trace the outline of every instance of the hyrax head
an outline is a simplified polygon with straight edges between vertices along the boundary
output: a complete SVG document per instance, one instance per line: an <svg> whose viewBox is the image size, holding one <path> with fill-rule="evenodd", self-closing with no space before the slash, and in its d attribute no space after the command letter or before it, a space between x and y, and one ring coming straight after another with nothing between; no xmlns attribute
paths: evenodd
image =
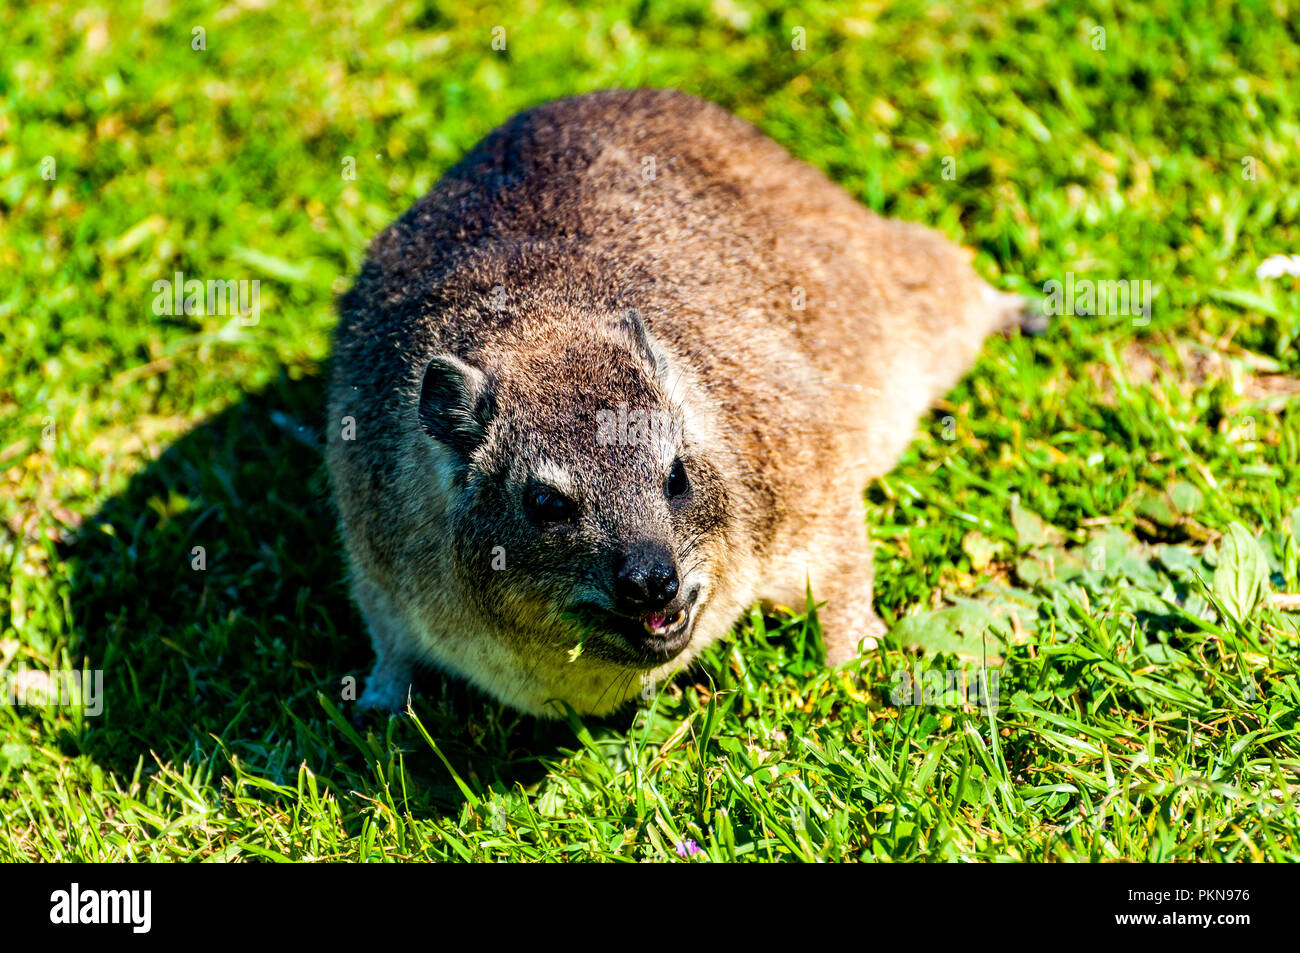
<svg viewBox="0 0 1300 953"><path fill-rule="evenodd" d="M581 673L656 673L689 658L701 646L695 623L709 598L725 542L726 493L722 477L685 402L686 387L635 311L593 317L580 331L571 324L543 341L483 349L462 359L444 353L431 358L424 371L419 404L420 433L437 446L448 470L445 534L456 585L537 684L541 697L561 698L580 710L594 708Z"/></svg>

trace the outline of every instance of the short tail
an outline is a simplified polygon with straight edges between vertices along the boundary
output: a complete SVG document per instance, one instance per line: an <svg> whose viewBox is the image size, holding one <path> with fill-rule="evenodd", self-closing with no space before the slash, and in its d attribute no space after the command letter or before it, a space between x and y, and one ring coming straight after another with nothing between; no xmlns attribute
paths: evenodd
<svg viewBox="0 0 1300 953"><path fill-rule="evenodd" d="M1028 336L1038 336L1044 334L1050 328L1051 320L1041 299L1026 297L1018 294L999 292L989 288L987 292L990 297L990 303L997 318L996 327L1005 334L1010 334L1015 331Z"/></svg>

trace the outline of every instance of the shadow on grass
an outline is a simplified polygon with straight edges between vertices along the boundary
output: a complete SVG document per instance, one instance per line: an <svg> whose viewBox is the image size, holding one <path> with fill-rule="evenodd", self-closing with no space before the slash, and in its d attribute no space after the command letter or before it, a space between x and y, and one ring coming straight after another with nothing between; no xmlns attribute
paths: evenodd
<svg viewBox="0 0 1300 953"><path fill-rule="evenodd" d="M247 773L290 785L304 763L341 797L354 790L376 796L386 780L401 797L395 766L399 754L407 772L411 810L435 811L458 805L463 797L409 719L402 717L390 732L386 717L369 713L358 721L364 747L349 740L348 724L332 720L317 695L328 697L344 719L356 716L352 702L343 699L346 677L362 682L372 658L362 621L347 597L342 558L315 426L322 416L323 384L317 376L294 381L283 375L265 390L246 398L181 438L84 526L68 552L73 566L71 602L81 639L73 651L104 672L104 710L71 745L127 779L142 758L146 773L158 762L199 765L202 773L230 774L234 757ZM413 707L426 729L472 789L533 783L546 773L545 762L575 740L568 726L537 721L503 709L463 684L426 672Z"/></svg>

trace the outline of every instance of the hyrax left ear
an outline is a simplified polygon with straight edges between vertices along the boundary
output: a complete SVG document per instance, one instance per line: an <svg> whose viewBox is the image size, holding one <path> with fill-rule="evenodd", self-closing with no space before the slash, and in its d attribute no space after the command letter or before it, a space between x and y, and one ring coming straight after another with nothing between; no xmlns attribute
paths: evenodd
<svg viewBox="0 0 1300 953"><path fill-rule="evenodd" d="M662 381L666 380L669 368L668 359L650 333L640 312L635 309L625 309L616 316L616 327L636 354L643 359L653 376Z"/></svg>
<svg viewBox="0 0 1300 953"><path fill-rule="evenodd" d="M418 410L421 427L430 436L462 454L467 454L480 442L493 412L493 403L487 376L483 371L447 353L433 358L425 368Z"/></svg>

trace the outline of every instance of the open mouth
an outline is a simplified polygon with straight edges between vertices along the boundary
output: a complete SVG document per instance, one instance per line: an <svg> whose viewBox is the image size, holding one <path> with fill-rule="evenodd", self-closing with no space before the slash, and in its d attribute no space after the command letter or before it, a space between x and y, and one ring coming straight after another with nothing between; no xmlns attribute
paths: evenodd
<svg viewBox="0 0 1300 953"><path fill-rule="evenodd" d="M640 638L629 638L625 635L626 640L643 662L656 665L666 662L681 652L690 641L692 607L689 602L681 608L672 613L651 613L641 617L640 622L643 632L635 634Z"/></svg>
<svg viewBox="0 0 1300 953"><path fill-rule="evenodd" d="M604 639L599 647L588 642L588 652L640 668L653 668L666 663L683 651L691 641L695 605L699 596L699 586L683 599L663 610L634 617L624 616L605 609L590 609L585 616L594 628L608 632L613 637Z"/></svg>
<svg viewBox="0 0 1300 953"><path fill-rule="evenodd" d="M701 589L697 585L683 599L661 611L644 615L638 619L642 632L624 633L624 638L643 663L653 665L663 664L679 654L690 643L694 611Z"/></svg>
<svg viewBox="0 0 1300 953"><path fill-rule="evenodd" d="M642 618L642 623L646 631L652 638L661 639L669 639L676 635L685 628L689 616L686 608L681 608L673 615L669 616L661 613L650 613Z"/></svg>

